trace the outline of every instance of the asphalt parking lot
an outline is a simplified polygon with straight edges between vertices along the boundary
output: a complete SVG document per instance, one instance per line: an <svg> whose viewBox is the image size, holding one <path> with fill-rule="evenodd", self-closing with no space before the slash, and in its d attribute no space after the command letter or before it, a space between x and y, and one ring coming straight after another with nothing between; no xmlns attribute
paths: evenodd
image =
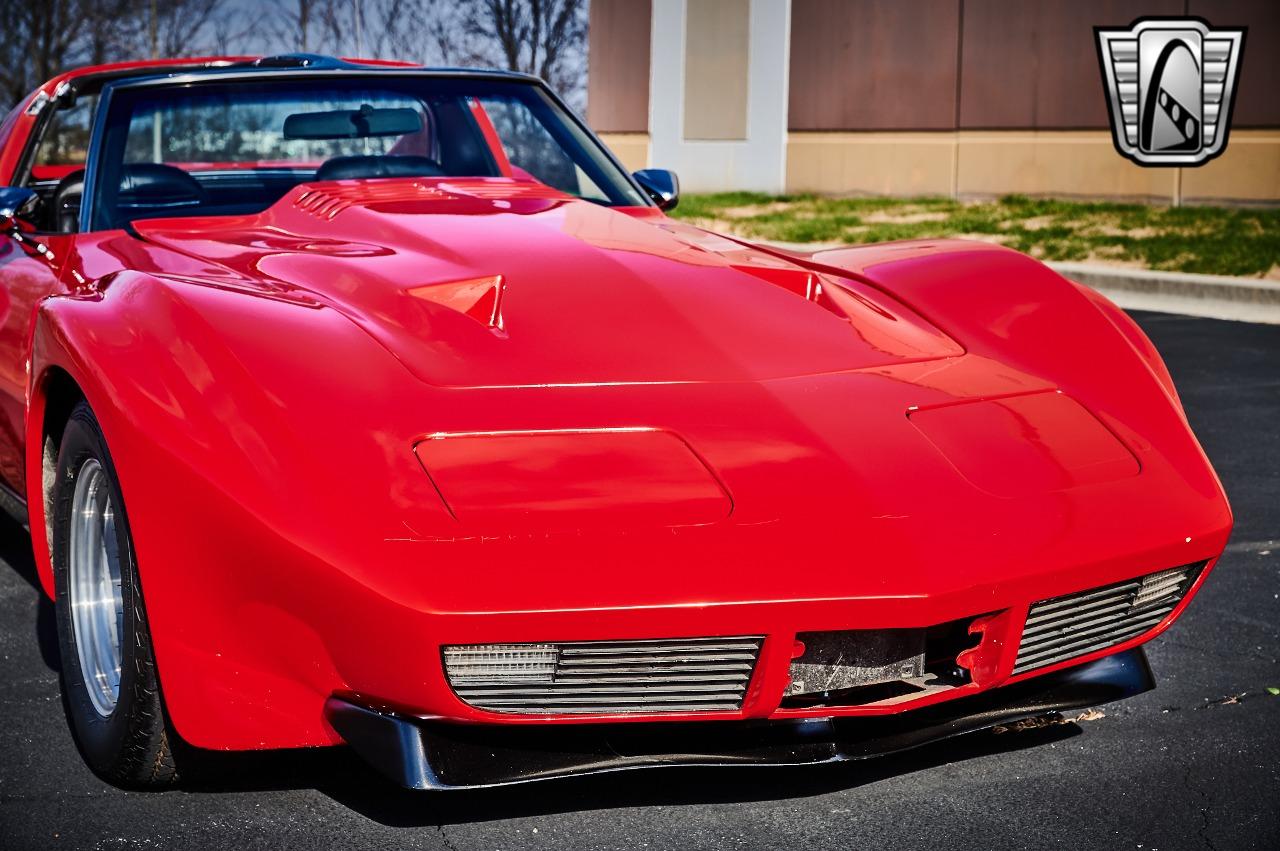
<svg viewBox="0 0 1280 851"><path fill-rule="evenodd" d="M4 518L0 524L0 849L59 848L504 849L527 848L661 849L783 848L1017 848L1232 849L1280 847L1280 699L1265 689L1280 686L1280 328L1158 314L1136 314L1169 363L1190 417L1232 500L1237 526L1225 557L1181 622L1148 647L1160 688L1077 721L1017 732L983 733L873 762L802 769L665 770L606 776L489 792L425 795L396 790L343 750L219 757L210 761L194 785L161 794L125 793L106 785L84 768L67 730L60 703L50 604L38 592L26 533Z"/></svg>

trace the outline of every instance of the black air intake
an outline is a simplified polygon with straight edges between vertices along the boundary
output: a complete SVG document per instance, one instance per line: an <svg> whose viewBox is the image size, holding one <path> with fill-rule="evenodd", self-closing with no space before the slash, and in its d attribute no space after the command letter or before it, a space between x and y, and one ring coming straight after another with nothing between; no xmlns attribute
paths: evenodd
<svg viewBox="0 0 1280 851"><path fill-rule="evenodd" d="M1020 674L1116 645L1138 636L1159 624L1180 602L1204 566L1203 562L1158 572L1120 583L1041 601L1031 605L1012 674Z"/></svg>

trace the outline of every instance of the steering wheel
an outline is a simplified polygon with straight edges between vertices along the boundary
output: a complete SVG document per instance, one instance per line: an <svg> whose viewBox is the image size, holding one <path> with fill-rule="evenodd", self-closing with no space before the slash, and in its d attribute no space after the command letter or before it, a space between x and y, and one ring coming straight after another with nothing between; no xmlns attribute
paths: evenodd
<svg viewBox="0 0 1280 851"><path fill-rule="evenodd" d="M81 206L84 186L85 169L81 168L66 175L59 181L52 195L52 207L53 229L59 233L75 233L79 230Z"/></svg>

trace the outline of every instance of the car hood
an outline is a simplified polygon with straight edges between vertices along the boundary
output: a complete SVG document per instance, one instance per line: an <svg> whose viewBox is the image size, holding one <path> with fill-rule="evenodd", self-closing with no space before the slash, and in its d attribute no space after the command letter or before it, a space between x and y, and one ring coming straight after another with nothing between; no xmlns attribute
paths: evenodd
<svg viewBox="0 0 1280 851"><path fill-rule="evenodd" d="M964 349L907 306L857 280L826 273L643 210L619 211L566 196L538 183L503 180L411 180L313 182L299 187L258 216L140 220L134 228L146 240L209 262L261 294L312 301L345 312L425 381L440 386L492 387L661 382L761 380L844 371L959 356Z"/></svg>
<svg viewBox="0 0 1280 851"><path fill-rule="evenodd" d="M223 514L198 513L199 529L237 530L224 552L259 551L255 564L289 565L290 600L325 563L398 608L463 615L865 598L886 603L872 614L924 626L1207 558L1219 551L1231 522L1220 487L1167 391L1127 338L1081 291L1041 264L996 245L937 242L869 246L790 260L645 212L631 214L565 198L533 183L382 181L304 185L258 216L137 221L138 239L114 237L130 268L165 270L161 286L131 275L108 284L104 308L146 325L147 334L86 333L100 325L69 323L90 363L111 363L123 409L148 426L120 450L144 455L179 442L136 513L157 519L151 535L189 540L201 531L172 528L173 467L187 467L182 492L210 493ZM210 284L321 308L291 308L209 293ZM844 609L805 628L833 629L876 622ZM945 323L961 346L921 316ZM203 286L168 285L182 275ZM415 381L385 351L428 383Z"/></svg>

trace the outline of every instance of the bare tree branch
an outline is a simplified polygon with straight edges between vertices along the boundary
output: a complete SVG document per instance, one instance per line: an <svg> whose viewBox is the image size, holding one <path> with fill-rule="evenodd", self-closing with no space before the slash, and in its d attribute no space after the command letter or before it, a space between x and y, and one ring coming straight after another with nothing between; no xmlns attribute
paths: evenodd
<svg viewBox="0 0 1280 851"><path fill-rule="evenodd" d="M587 0L463 0L459 5L462 9L462 31L472 38L472 51L468 58L471 63L485 63L540 76L556 89L572 91L583 88L583 62L587 30Z"/></svg>
<svg viewBox="0 0 1280 851"><path fill-rule="evenodd" d="M34 87L60 72L80 65L143 58L154 52L163 56L305 52L356 55L356 24L358 12L365 57L401 59L427 64L500 67L538 75L573 101L585 91L585 50L588 0L0 0L0 81L0 105L17 102Z"/></svg>

